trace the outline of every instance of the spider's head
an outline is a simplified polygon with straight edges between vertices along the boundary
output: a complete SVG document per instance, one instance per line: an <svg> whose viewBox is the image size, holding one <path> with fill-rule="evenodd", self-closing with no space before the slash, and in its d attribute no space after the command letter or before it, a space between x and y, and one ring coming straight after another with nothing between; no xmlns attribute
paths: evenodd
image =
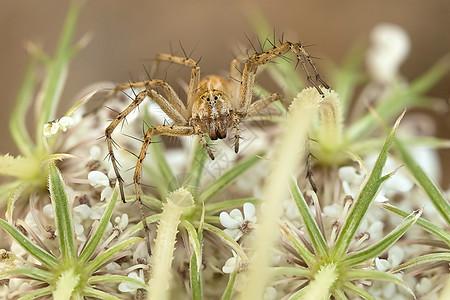
<svg viewBox="0 0 450 300"><path fill-rule="evenodd" d="M225 93L219 90L213 89L208 89L202 93L201 93L196 103L194 104L192 112L193 117L200 126L203 132L207 133L212 140L225 138L227 134L227 130L231 123L231 115L232 107Z"/></svg>
<svg viewBox="0 0 450 300"><path fill-rule="evenodd" d="M217 118L223 115L230 114L231 106L226 96L222 91L214 89L208 89L200 94L196 104L194 105L193 110L193 115L202 118L208 117Z"/></svg>
<svg viewBox="0 0 450 300"><path fill-rule="evenodd" d="M210 90L205 91L200 97L203 103L212 107L216 107L219 101L219 106L222 101L223 103L223 92L214 89L210 89Z"/></svg>

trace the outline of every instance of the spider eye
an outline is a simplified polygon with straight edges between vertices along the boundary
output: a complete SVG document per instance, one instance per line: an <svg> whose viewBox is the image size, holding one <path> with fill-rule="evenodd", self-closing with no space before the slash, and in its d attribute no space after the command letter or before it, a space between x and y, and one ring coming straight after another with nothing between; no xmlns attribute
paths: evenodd
<svg viewBox="0 0 450 300"><path fill-rule="evenodd" d="M216 100L218 100L218 97L216 96L213 98Z"/></svg>
<svg viewBox="0 0 450 300"><path fill-rule="evenodd" d="M208 103L210 100L209 96L207 99Z"/></svg>

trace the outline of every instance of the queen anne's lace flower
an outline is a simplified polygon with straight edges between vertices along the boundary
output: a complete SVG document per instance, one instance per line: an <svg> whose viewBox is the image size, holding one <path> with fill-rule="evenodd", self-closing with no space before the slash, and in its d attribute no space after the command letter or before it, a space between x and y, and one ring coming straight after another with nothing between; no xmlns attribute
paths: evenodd
<svg viewBox="0 0 450 300"><path fill-rule="evenodd" d="M227 274L230 274L236 271L238 271L241 265L242 259L237 255L235 251L232 250L233 257L230 258L226 261L224 266L222 267L222 271Z"/></svg>
<svg viewBox="0 0 450 300"><path fill-rule="evenodd" d="M74 123L74 121L71 117L65 116L58 120L57 120L44 124L43 131L44 136L49 137L56 134L60 129L64 132L73 127Z"/></svg>
<svg viewBox="0 0 450 300"><path fill-rule="evenodd" d="M91 171L88 175L88 179L92 187L99 188L103 187L103 189L101 193L101 199L102 201L107 198L111 197L111 196L113 192L113 188L110 187L109 182L109 178L103 173L99 171Z"/></svg>
<svg viewBox="0 0 450 300"><path fill-rule="evenodd" d="M139 285L129 282L123 282L119 284L118 288L120 292L136 293L137 289L141 288L140 287ZM138 280L144 283L145 282L144 279L143 271L141 270L138 272L140 273L138 276L137 272L132 272L128 274L128 277Z"/></svg>
<svg viewBox="0 0 450 300"><path fill-rule="evenodd" d="M384 272L397 266L401 263L404 257L404 252L401 247L395 246L393 246L388 252L388 258L386 259L375 258L375 264L378 270Z"/></svg>
<svg viewBox="0 0 450 300"><path fill-rule="evenodd" d="M372 43L371 47L368 51L366 59L368 70L374 80L383 83L390 82L397 76L400 65L404 62L410 51L410 40L405 30L399 26L387 23L378 25L371 31L371 39Z"/></svg>
<svg viewBox="0 0 450 300"><path fill-rule="evenodd" d="M237 242L241 238L243 234L248 232L248 229L251 229L256 222L257 219L255 215L255 206L250 203L246 203L243 205L244 217L241 212L241 211L237 209L233 209L229 214L226 212L221 212L220 216L220 222L226 229L223 231Z"/></svg>

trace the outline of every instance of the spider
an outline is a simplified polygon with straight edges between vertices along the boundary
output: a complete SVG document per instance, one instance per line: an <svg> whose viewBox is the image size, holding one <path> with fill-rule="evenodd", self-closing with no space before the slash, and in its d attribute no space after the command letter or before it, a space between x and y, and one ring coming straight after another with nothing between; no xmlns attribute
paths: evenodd
<svg viewBox="0 0 450 300"><path fill-rule="evenodd" d="M320 94L324 95L318 84L328 89L329 87L321 78L310 56L300 43L284 42L277 46L273 45L271 49L254 54L246 59L242 73L238 71L241 64L240 59L234 59L231 64L230 79L214 75L211 75L201 78L199 65L192 58L174 56L170 54L158 54L155 59L156 69L160 62L170 62L191 68L191 75L188 87L186 106L171 86L163 80L154 79L139 82L120 84L112 91L111 95L130 88L144 88L129 105L112 121L105 131L108 152L116 176L119 183L121 198L125 203L125 196L122 178L114 155L112 134L117 126L135 109L149 96L173 121L172 125L157 125L150 128L145 132L141 149L138 158L133 178L137 199L141 205L142 214L141 191L140 184L142 165L154 135L179 136L187 136L196 135L209 156L213 161L214 155L206 140L206 134L211 140L224 139L227 135L229 128L233 129L235 137L234 148L235 152L239 152L239 126L242 121L256 115L264 108L273 102L278 100L283 101L282 97L275 93L265 98L252 102L252 99L256 73L259 66L271 62L289 52L294 52L306 75L308 82L316 88ZM314 81L308 69L308 64L314 73ZM155 90L159 89L164 93L165 97ZM232 80L240 76L242 80Z"/></svg>

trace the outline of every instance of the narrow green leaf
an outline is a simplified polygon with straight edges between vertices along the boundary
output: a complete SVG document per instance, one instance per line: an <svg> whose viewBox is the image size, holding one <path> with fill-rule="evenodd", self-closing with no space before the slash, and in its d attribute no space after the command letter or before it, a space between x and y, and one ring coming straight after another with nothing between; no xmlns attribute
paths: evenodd
<svg viewBox="0 0 450 300"><path fill-rule="evenodd" d="M308 286L307 284L306 286L305 286L291 295L289 298L289 300L292 300L303 299L304 296L307 290Z"/></svg>
<svg viewBox="0 0 450 300"><path fill-rule="evenodd" d="M401 156L402 160L415 178L419 184L428 196L433 204L439 212L444 219L450 224L450 205L443 195L440 191L438 187L433 181L413 158L408 152L402 143L397 139L395 139L395 147L399 152Z"/></svg>
<svg viewBox="0 0 450 300"><path fill-rule="evenodd" d="M54 209L57 226L59 241L60 239L60 244L62 259L66 262L75 258L75 252L72 221L71 214L64 183L61 175L54 163L51 162L49 172L49 187L52 203Z"/></svg>
<svg viewBox="0 0 450 300"><path fill-rule="evenodd" d="M328 257L328 249L324 238L310 211L308 206L296 182L295 178L290 177L289 182L289 186L291 194L296 203L306 228L310 237L315 250L320 257L324 258Z"/></svg>
<svg viewBox="0 0 450 300"><path fill-rule="evenodd" d="M95 232L88 242L80 255L79 259L79 263L82 265L91 258L92 255L95 251L104 234L114 209L118 196L118 192L117 188L116 188L110 201L103 215Z"/></svg>
<svg viewBox="0 0 450 300"><path fill-rule="evenodd" d="M121 298L120 298L99 290L88 286L87 286L83 288L83 293L85 297L90 297L98 299L111 300L121 300Z"/></svg>
<svg viewBox="0 0 450 300"><path fill-rule="evenodd" d="M204 229L209 231L211 232L217 236L226 244L236 252L239 256L245 260L247 260L247 256L245 252L243 250L240 245L224 232L220 229L207 223L204 223Z"/></svg>
<svg viewBox="0 0 450 300"><path fill-rule="evenodd" d="M221 298L221 300L230 300L232 295L233 290L237 275L237 272L233 272L230 276L226 287L223 294Z"/></svg>
<svg viewBox="0 0 450 300"><path fill-rule="evenodd" d="M36 268L13 268L15 269L5 270L1 272L0 273L0 277L1 279L8 278L9 275L19 275L42 281L49 283L52 279L53 281L54 276L51 272L43 270Z"/></svg>
<svg viewBox="0 0 450 300"><path fill-rule="evenodd" d="M138 237L134 237L129 239L128 239L121 242L115 245L96 257L85 265L85 274L90 274L97 270L98 268L107 262L112 256L126 248L136 243L143 241L145 239Z"/></svg>
<svg viewBox="0 0 450 300"><path fill-rule="evenodd" d="M182 221L181 225L185 228L188 233L189 237L190 244L194 251L193 251L196 255L198 265L196 266L197 270L195 271L200 272L202 264L202 251L201 242L197 232L194 227L190 222L186 221Z"/></svg>
<svg viewBox="0 0 450 300"><path fill-rule="evenodd" d="M47 74L39 94L41 98L37 103L41 103L38 120L36 127L36 141L39 148L43 148L43 142L45 138L42 134L42 126L49 121L55 118L55 114L57 107L67 76L71 50L70 44L75 28L77 18L81 8L81 3L78 1L72 1L60 38L58 47L54 59L51 60L47 66Z"/></svg>
<svg viewBox="0 0 450 300"><path fill-rule="evenodd" d="M198 140L194 141L196 145L193 150L193 154L190 166L187 172L187 177L183 185L184 187L188 188L190 192L195 196L198 191L205 164L207 158L206 151Z"/></svg>
<svg viewBox="0 0 450 300"><path fill-rule="evenodd" d="M391 271L396 272L403 270L407 268L422 266L425 266L436 262L445 261L449 261L450 263L450 252L443 252L439 253L436 253L426 254L412 259L396 267Z"/></svg>
<svg viewBox="0 0 450 300"><path fill-rule="evenodd" d="M348 299L344 292L342 291L344 290L339 289L335 289L332 294L336 300L348 300Z"/></svg>
<svg viewBox="0 0 450 300"><path fill-rule="evenodd" d="M49 295L52 293L54 287L50 286L42 288L41 288L28 293L24 296L19 298L19 300L27 300L36 299L44 296Z"/></svg>
<svg viewBox="0 0 450 300"><path fill-rule="evenodd" d="M346 258L342 263L345 266L352 266L367 261L380 255L387 249L393 245L420 217L423 211L423 207L421 210L414 213L410 215L398 226L390 233L374 245L364 250L351 255Z"/></svg>
<svg viewBox="0 0 450 300"><path fill-rule="evenodd" d="M299 277L312 278L313 276L313 271L310 269L305 268L298 266L294 267L275 267L271 268L271 273L273 277L278 276Z"/></svg>
<svg viewBox="0 0 450 300"><path fill-rule="evenodd" d="M387 176L382 177L382 171L387 159L388 153L393 141L396 130L403 115L399 118L396 122L393 128L388 136L378 157L371 173L367 181L360 192L360 193L344 224L338 237L332 254L332 258L338 261L344 256L352 240L355 233L366 213L372 201L375 197L382 182L388 178Z"/></svg>
<svg viewBox="0 0 450 300"><path fill-rule="evenodd" d="M31 155L34 151L35 146L30 137L25 123L27 112L33 100L33 91L36 77L37 61L32 55L26 69L24 78L15 103L16 103L12 112L9 124L10 133L15 143L22 155L27 156Z"/></svg>
<svg viewBox="0 0 450 300"><path fill-rule="evenodd" d="M153 137L149 155L156 164L165 186L168 188L168 192L174 191L180 186L175 175L172 171L166 159L164 146L159 137Z"/></svg>
<svg viewBox="0 0 450 300"><path fill-rule="evenodd" d="M208 187L204 191L196 200L197 203L205 203L209 200L226 186L234 180L240 175L259 161L263 153L258 154L238 163L225 173Z"/></svg>
<svg viewBox="0 0 450 300"><path fill-rule="evenodd" d="M26 251L38 260L45 265L51 268L55 268L58 264L56 258L51 255L41 248L37 246L33 243L25 236L13 226L2 219L0 219L0 226L11 235L11 237L15 239Z"/></svg>
<svg viewBox="0 0 450 300"><path fill-rule="evenodd" d="M207 204L205 207L205 212L208 213L214 213L235 207L240 207L244 205L242 204L248 203L257 204L261 203L261 199L253 198L244 198L242 199L238 199L228 200Z"/></svg>
<svg viewBox="0 0 450 300"><path fill-rule="evenodd" d="M140 286L140 288L144 289L146 288L146 284L142 281L127 276L117 275L96 275L98 276L93 276L89 277L88 282L88 284L93 285L99 283L119 283L126 282Z"/></svg>
<svg viewBox="0 0 450 300"><path fill-rule="evenodd" d="M145 207L155 211L161 211L162 209L162 204L161 200L147 195L141 195L141 199ZM136 195L129 195L125 197L127 201L135 201L136 199Z"/></svg>
<svg viewBox="0 0 450 300"><path fill-rule="evenodd" d="M428 232L439 238L443 241L450 247L450 234L443 229L432 223L422 218L419 218L416 222L417 226L418 225ZM380 205L380 206L405 218L406 217L408 216L408 213L403 211L400 209L389 204L384 203Z"/></svg>
<svg viewBox="0 0 450 300"><path fill-rule="evenodd" d="M345 274L345 279L348 280L367 279L376 280L380 280L392 282L402 287L415 298L414 294L412 291L404 281L397 276L390 273L378 271L376 270L364 270L360 269L362 270L348 270Z"/></svg>
<svg viewBox="0 0 450 300"><path fill-rule="evenodd" d="M16 202L24 190L25 190L30 187L29 186L28 182L22 182L24 183L20 183L10 190L8 199L7 204L7 209L5 215L9 223L13 223L13 214Z"/></svg>
<svg viewBox="0 0 450 300"><path fill-rule="evenodd" d="M143 225L141 220L140 222L135 225L127 230L127 235L131 235L137 232L138 231L143 229ZM145 221L148 223L146 224L151 224L159 221L161 217L161 214L155 214L145 218Z"/></svg>
<svg viewBox="0 0 450 300"><path fill-rule="evenodd" d="M289 239L294 246L300 256L304 259L306 264L309 266L313 266L317 262L317 258L307 249L303 243L299 241L289 229L286 225L281 225L281 229L282 231Z"/></svg>
<svg viewBox="0 0 450 300"><path fill-rule="evenodd" d="M197 256L196 252L193 252L191 257L190 264L190 283L191 287L192 299L196 300L200 300L203 298L202 293L201 271L198 269L198 264L199 260Z"/></svg>
<svg viewBox="0 0 450 300"><path fill-rule="evenodd" d="M344 282L344 287L353 292L364 299L369 300L376 300L376 298L372 296L368 293L362 289L359 288L352 283L348 281Z"/></svg>

